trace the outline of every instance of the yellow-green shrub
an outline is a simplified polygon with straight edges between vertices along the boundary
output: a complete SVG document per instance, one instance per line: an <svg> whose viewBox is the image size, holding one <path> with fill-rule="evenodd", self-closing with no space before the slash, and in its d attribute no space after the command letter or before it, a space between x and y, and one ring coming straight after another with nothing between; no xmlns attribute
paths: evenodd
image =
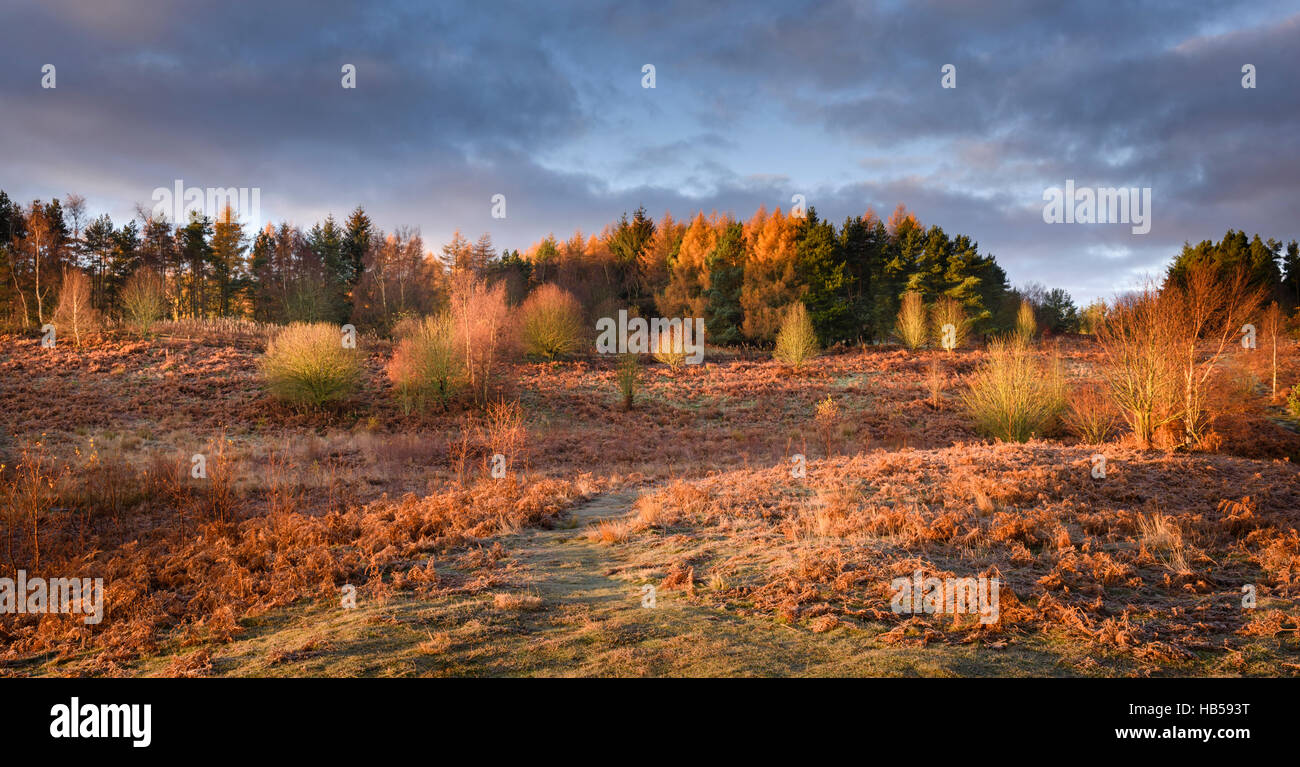
<svg viewBox="0 0 1300 767"><path fill-rule="evenodd" d="M449 313L408 322L400 326L401 334L393 357L387 366L386 372L396 391L404 410L409 413L414 409L426 409L434 405L444 407L467 387L467 379L465 365L457 340L457 325Z"/></svg>
<svg viewBox="0 0 1300 767"><path fill-rule="evenodd" d="M781 326L777 334L773 355L775 359L790 365L796 369L818 355L820 348L812 322L803 301L796 301L787 308L783 317Z"/></svg>
<svg viewBox="0 0 1300 767"><path fill-rule="evenodd" d="M1017 334L1008 339L991 341L988 350L988 360L973 373L963 398L979 432L1006 441L1023 442L1035 436L1041 436L1054 425L1064 405L1065 389L1063 375L1059 360L1046 361L1036 355L1026 339Z"/></svg>
<svg viewBox="0 0 1300 767"><path fill-rule="evenodd" d="M579 302L572 294L551 283L547 283L538 287L524 302L521 308L522 321L521 332L526 354L546 359L554 359L571 354L580 348L583 333L582 314Z"/></svg>
<svg viewBox="0 0 1300 767"><path fill-rule="evenodd" d="M270 341L261 363L261 369L269 391L278 399L296 406L320 406L345 400L354 393L361 380L362 366L358 350L343 347L343 335L339 326L326 323L295 323L286 327Z"/></svg>

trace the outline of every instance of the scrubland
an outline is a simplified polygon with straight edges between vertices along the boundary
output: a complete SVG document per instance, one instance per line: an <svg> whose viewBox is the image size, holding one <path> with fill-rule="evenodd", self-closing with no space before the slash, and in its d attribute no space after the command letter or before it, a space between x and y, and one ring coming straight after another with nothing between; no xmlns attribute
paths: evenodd
<svg viewBox="0 0 1300 767"><path fill-rule="evenodd" d="M208 328L200 323L141 340L118 334L44 350L35 336L0 336L5 575L19 570L105 579L105 620L90 626L74 615L0 615L0 675L785 674L1297 675L1300 571L1300 433L1284 402L1269 391L1265 355L1237 348L1225 353L1204 404L1209 435L1197 448L1136 440L1115 414L1089 445L1068 417L1044 424L1023 443L989 439L971 412L968 387L990 360L988 349L910 350L897 346L840 347L791 365L759 350L708 348L704 364L673 367L642 358L632 408L625 408L619 357L580 353L555 361L504 361L478 405L410 408L389 373L396 342L362 335L358 388L321 408L289 405L268 389L261 360L271 333L255 327ZM919 571L928 576L989 576L1001 581L1001 620L985 625L969 615L901 615L890 610L890 580ZM1092 337L1068 336L1035 342L1034 359L1051 360L1077 410L1101 385L1104 356ZM1280 354L1280 381L1300 380L1294 340ZM191 476L194 454L204 456L206 477ZM355 587L355 609L340 603L347 586ZM658 604L644 607L645 586L654 586ZM1251 587L1255 605L1243 607L1243 586Z"/></svg>

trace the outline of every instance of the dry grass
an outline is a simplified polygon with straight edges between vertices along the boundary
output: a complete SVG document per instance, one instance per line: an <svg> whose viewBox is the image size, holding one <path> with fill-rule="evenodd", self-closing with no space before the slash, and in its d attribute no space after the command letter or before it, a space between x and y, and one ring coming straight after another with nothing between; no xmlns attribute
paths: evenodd
<svg viewBox="0 0 1300 767"><path fill-rule="evenodd" d="M969 342L971 324L961 303L956 299L945 296L936 301L931 309L932 317L931 328L934 334L933 342L934 348L948 348L945 341L951 341L950 352L963 347ZM951 336L945 339L945 329L947 326L951 326Z"/></svg>
<svg viewBox="0 0 1300 767"><path fill-rule="evenodd" d="M1059 360L1043 360L1036 356L1020 335L990 343L987 362L970 377L963 399L979 430L989 436L1006 441L1023 442L1037 436L1045 436L1055 424L1064 403L1064 383Z"/></svg>
<svg viewBox="0 0 1300 767"><path fill-rule="evenodd" d="M942 404L942 398L948 382L948 377L942 362L937 356L930 360L927 370L925 381L926 388L929 393L929 402L932 408L938 409Z"/></svg>
<svg viewBox="0 0 1300 767"><path fill-rule="evenodd" d="M128 526L93 514L65 517L54 511L88 491L37 456L0 482L5 539L13 542L4 570L9 577L19 568L34 573L76 573L81 577L104 578L106 613L101 625L87 626L76 616L0 615L0 635L6 637L3 656L12 659L36 653L93 650L89 673L100 673L156 649L168 637L189 637L189 641L225 641L241 632L240 619L306 599L337 600L342 584L356 584L363 598L380 599L393 590L477 590L492 586L492 579L472 578L460 573L466 562L476 561L488 569L499 555L489 551L448 570L441 561L461 551L481 552L484 541L525 527L551 524L581 493L573 483L546 480L528 485L488 480L422 497L410 495L320 515L301 508L293 488L267 494L268 513L257 513L255 498L236 494L227 482L219 495L177 471L158 476L143 469L133 482L153 485ZM30 540L20 536L30 516L37 515ZM209 482L221 462L209 461ZM176 514L174 503L189 511Z"/></svg>
<svg viewBox="0 0 1300 767"><path fill-rule="evenodd" d="M1094 383L1085 383L1073 389L1067 398L1062 420L1067 430L1086 444L1100 444L1106 442L1114 431L1120 419L1112 400L1101 385Z"/></svg>
<svg viewBox="0 0 1300 767"><path fill-rule="evenodd" d="M897 625L876 581L921 563L926 572L976 574L994 566L1008 579L1012 621L996 642L1038 632L1137 658L1160 642L1214 654L1257 641L1284 642L1293 617L1242 616L1223 607L1236 584L1256 583L1270 611L1300 583L1294 468L1280 458L1300 459L1300 436L1284 426L1264 384L1215 417L1223 454L1150 455L1108 444L1109 476L1102 482L1088 476L1090 449L1040 440L1024 445L981 446L969 414L918 397L930 361L896 348L831 351L796 376L758 350L719 351L683 379L655 366L640 372L637 411L621 411L612 399L618 360L592 356L559 364L501 362L500 376L522 416L491 419L489 409L405 417L384 373L389 347L378 341L359 351L362 393L337 409L289 411L259 388L257 354L252 348L175 340L113 341L41 351L36 338L5 337L0 373L9 434L0 436L0 494L5 528L0 547L5 568L62 568L108 579L110 611L99 628L64 619L0 616L0 651L7 661L51 657L61 673L124 674L143 654L177 654L175 673L210 673L191 647L216 647L246 631L251 618L290 604L337 604L340 585L352 582L366 605L401 594L418 601L519 590L510 561L511 531L554 525L566 507L593 487L659 487L636 502L634 514L586 534L619 546L601 550L611 556L643 557L645 568L699 599L838 636L875 624ZM810 464L807 481L791 479L788 456L817 433L811 405L829 397L838 411L835 449L848 456ZM1143 541L1137 516L1166 514L1182 535L1186 572ZM1062 339L1061 361L1072 378L1095 380L1107 361L1088 339ZM989 363L987 351L940 355L950 376L967 376ZM479 473L501 444L512 445L512 477L494 481ZM1279 346L1279 380L1300 379L1293 344ZM190 455L208 455L208 484L190 478ZM446 654L481 652L478 642L457 634ZM969 635L930 620L941 641ZM528 428L517 441L511 435L525 412ZM926 633L912 623L900 642Z"/></svg>
<svg viewBox="0 0 1300 767"><path fill-rule="evenodd" d="M637 518L623 519L602 520L588 527L585 533L587 540L594 543L609 544L621 543L628 540L629 536L645 526Z"/></svg>
<svg viewBox="0 0 1300 767"><path fill-rule="evenodd" d="M1282 463L1263 465L1240 459L1155 455L1129 450L1114 452L1111 463L1122 465L1103 482L1086 481L1090 448L1067 448L1035 443L872 454L823 462L810 470L811 498L779 468L721 474L693 483L704 502L678 508L667 490L657 493L657 515L675 511L674 536L634 535L627 543L649 547L648 560L671 563L662 584L686 585L690 571L728 574L694 596L698 602L773 617L818 633L845 625L858 629L882 623L898 641L1014 643L1031 634L1082 644L1084 654L1123 657L1145 671L1184 667L1195 652L1224 654L1245 646L1266 630L1240 603L1240 584L1257 584L1262 601L1282 608L1279 627L1300 620L1294 601L1300 581L1300 536L1295 531L1300 494L1295 467ZM926 576L995 576L1001 583L1000 619L989 626L943 614L910 616L890 610L890 582L919 568ZM1131 511L1129 499L1135 495L1178 499L1178 513ZM1243 490L1264 490L1269 500L1224 501ZM1292 642L1273 645L1274 663L1299 650Z"/></svg>
<svg viewBox="0 0 1300 767"><path fill-rule="evenodd" d="M495 593L493 597L493 605L497 610L512 611L533 611L540 610L543 605L542 599L534 595L505 593Z"/></svg>
<svg viewBox="0 0 1300 767"><path fill-rule="evenodd" d="M622 406L625 411L631 411L634 405L634 400L638 384L640 363L638 354L632 353L626 353L620 356L616 375L616 379L621 396Z"/></svg>
<svg viewBox="0 0 1300 767"><path fill-rule="evenodd" d="M1158 512L1148 515L1137 515L1137 527L1139 535L1139 543L1167 568L1177 574L1191 573L1187 563L1183 535L1176 521L1164 514Z"/></svg>
<svg viewBox="0 0 1300 767"><path fill-rule="evenodd" d="M926 312L923 299L920 293L913 291L909 291L903 295L901 307L896 320L895 332L905 346L909 349L914 351L919 349L925 344L929 334L926 322Z"/></svg>

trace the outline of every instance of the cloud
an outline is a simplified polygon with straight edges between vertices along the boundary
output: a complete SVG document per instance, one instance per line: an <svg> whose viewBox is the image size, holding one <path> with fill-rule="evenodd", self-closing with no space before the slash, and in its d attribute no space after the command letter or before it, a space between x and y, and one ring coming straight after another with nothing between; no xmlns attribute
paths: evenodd
<svg viewBox="0 0 1300 767"><path fill-rule="evenodd" d="M637 205L683 218L700 209L748 215L759 205L786 207L796 191L832 220L905 202L927 222L970 235L1002 262L1013 279L1066 287L1082 300L1128 286L1132 273L1158 269L1185 241L1219 237L1229 226L1280 238L1295 237L1295 179L1300 177L1299 16L1284 3L1256 2L1100 4L831 2L732 3L634 2L608 6L520 2L447 8L412 2L282 2L250 11L187 0L156 7L118 0L52 2L1 9L2 186L16 199L85 193L91 206L123 220L160 185L245 186L262 188L263 214L304 224L364 204L381 226L416 225L434 248L455 230L492 232L498 246L523 248L548 232L594 231ZM1051 226L1041 222L1041 191L1071 178L1081 185L1153 187L1152 234L1135 238L1125 226ZM40 89L40 66L58 66L58 89ZM939 88L940 66L957 66L958 88ZM340 88L342 64L356 64L358 88ZM509 200L506 221L490 218L491 195ZM1240 88L1243 63L1257 67L1258 88ZM656 64L656 89L641 88L641 66Z"/></svg>

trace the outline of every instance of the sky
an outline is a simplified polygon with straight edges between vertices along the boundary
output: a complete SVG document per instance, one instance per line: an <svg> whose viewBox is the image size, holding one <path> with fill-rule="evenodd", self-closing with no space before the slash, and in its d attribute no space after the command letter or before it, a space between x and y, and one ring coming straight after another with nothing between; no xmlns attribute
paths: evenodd
<svg viewBox="0 0 1300 767"><path fill-rule="evenodd" d="M489 231L498 248L525 248L547 234L593 233L642 204L654 217L717 211L747 218L760 206L789 208L796 193L831 221L906 204L924 224L969 235L1002 264L1012 282L1064 287L1080 304L1130 288L1163 268L1185 243L1220 238L1229 227L1288 241L1300 234L1300 2L845 2L469 2L153 2L117 0L0 0L0 188L19 201L81 193L89 209L123 223L162 186L259 188L260 222L287 220L307 228L328 214L343 218L360 203L382 229L417 227L435 251L459 228L472 240ZM1123 223L1046 224L1044 192L1069 180L1077 187L1151 188L1150 232L1140 235ZM55 88L41 87L46 64L55 65ZM341 87L346 64L355 66L355 88ZM492 197L505 196L505 218L494 218ZM955 67L955 88L942 88L943 68ZM1244 65L1254 66L1255 88L1242 87ZM654 88L643 87L646 64L654 66Z"/></svg>

